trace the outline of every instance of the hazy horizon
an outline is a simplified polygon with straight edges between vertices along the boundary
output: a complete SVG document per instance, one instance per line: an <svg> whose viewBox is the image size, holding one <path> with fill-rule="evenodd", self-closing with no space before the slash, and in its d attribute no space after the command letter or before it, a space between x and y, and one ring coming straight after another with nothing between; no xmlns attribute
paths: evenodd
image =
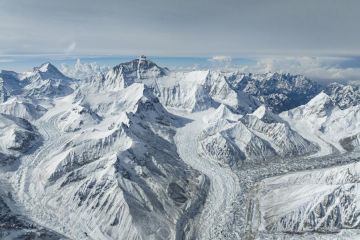
<svg viewBox="0 0 360 240"><path fill-rule="evenodd" d="M160 66L167 67L171 70L182 71L212 69L216 69L257 73L274 72L282 72L294 74L300 74L315 80L325 81L329 82L333 81L348 82L360 82L360 57L338 57L322 56L318 57L304 56L255 56L233 57L222 55L208 57L182 57L148 56L148 58ZM19 72L31 71L33 67L38 66L46 62L50 62L60 69L62 66L73 67L78 58L84 64L95 64L102 67L111 67L124 62L130 61L138 57L137 55L127 56L75 56L53 55L10 55L12 56L0 57L0 70L9 70Z"/></svg>
<svg viewBox="0 0 360 240"><path fill-rule="evenodd" d="M45 62L49 61L58 66L62 64L73 64L78 57L85 63L94 62L101 65L112 66L136 57L141 54L147 55L156 62L161 65L176 69L198 69L219 67L232 68L249 71L284 71L304 75L317 79L343 81L347 80L360 81L360 34L356 23L360 22L360 1L323 0L315 1L276 0L272 1L228 0L221 2L213 0L184 1L176 0L168 1L160 0L148 1L144 0L126 1L111 0L107 1L93 0L90 5L86 0L43 1L39 0L0 0L0 30L2 34L0 41L0 69L24 71Z"/></svg>
<svg viewBox="0 0 360 240"><path fill-rule="evenodd" d="M207 57L221 55L236 57L247 55L321 56L360 55L360 33L354 23L360 22L359 8L360 2L355 0L342 1L338 0L332 1L328 0L312 1L279 0L271 1L227 0L220 3L214 0L182 1L178 0L168 1L160 0L148 1L144 0L128 1L111 0L107 1L93 0L90 5L86 0L43 1L39 0L0 0L0 30L2 34L0 41L0 55L19 54L61 54L69 56L92 55L136 55L143 54L155 56L194 56Z"/></svg>

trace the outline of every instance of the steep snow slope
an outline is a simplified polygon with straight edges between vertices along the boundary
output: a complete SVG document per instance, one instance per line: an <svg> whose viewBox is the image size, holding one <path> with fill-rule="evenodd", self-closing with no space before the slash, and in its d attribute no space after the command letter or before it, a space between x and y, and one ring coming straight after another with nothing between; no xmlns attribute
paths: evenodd
<svg viewBox="0 0 360 240"><path fill-rule="evenodd" d="M77 80L66 77L51 64L44 64L30 72L22 74L4 71L0 73L1 83L0 123L3 127L0 152L5 159L18 159L18 161L7 161L0 169L1 198L5 203L2 207L11 218L24 220L25 224L19 225L18 234L41 234L39 228L48 234L58 235L54 231L72 239L252 239L257 205L261 206L262 220L260 230L275 238L287 231L298 233L317 231L336 232L346 227L357 228L357 187L345 182L357 173L342 171L309 181L302 175L297 180L274 182L266 180L258 186L252 184L260 179L289 171L321 167L355 160L344 155L337 157L335 153L350 151L354 155L359 147L358 114L358 88L333 84L320 93L320 86L301 76L286 74L246 74L212 71L172 72L142 57L107 70L78 63L72 76L79 76ZM0 234L10 234L5 230L0 227ZM313 158L318 155L330 155L326 157ZM254 194L259 186L260 195Z"/></svg>
<svg viewBox="0 0 360 240"><path fill-rule="evenodd" d="M240 121L236 122L231 122L227 120L222 120L210 125L201 134L200 142L203 154L207 155L207 154L216 159L231 166L241 164L241 160L264 160L276 156L276 152L268 142L256 135Z"/></svg>
<svg viewBox="0 0 360 240"><path fill-rule="evenodd" d="M360 91L359 86L345 85L337 83L332 83L324 90L326 94L330 96L331 99L338 105L340 109L345 109L352 106L359 105L360 103Z"/></svg>
<svg viewBox="0 0 360 240"><path fill-rule="evenodd" d="M227 81L225 73L217 71L193 71L191 72L180 72L168 74L168 75L157 80L156 85L157 92L161 102L166 106L192 112L202 111L223 104L230 108L234 111L244 113L253 111L259 104L256 99L241 91L235 91Z"/></svg>
<svg viewBox="0 0 360 240"><path fill-rule="evenodd" d="M100 122L102 120L100 116L94 112L93 112L89 106L80 104L78 103L79 104L74 104L70 109L61 115L58 122L58 126L62 131L66 132L77 131L83 128L94 126Z"/></svg>
<svg viewBox="0 0 360 240"><path fill-rule="evenodd" d="M146 59L141 58L125 63L117 65L105 74L100 73L90 77L91 87L95 92L112 90L113 91L120 90L134 83L142 83L153 89L154 92L165 106L191 112L202 111L220 104L224 104L236 111L241 112L251 112L259 105L256 99L241 91L237 91L231 87L226 78L226 73L218 71L202 71L180 72L172 72L165 68L160 67L151 61Z"/></svg>
<svg viewBox="0 0 360 240"><path fill-rule="evenodd" d="M216 109L217 110L210 112L212 113L205 116L204 115L204 119L205 123L209 124L210 123L215 123L218 121L225 119L235 122L240 120L243 115L238 114L231 111L226 105L222 104Z"/></svg>
<svg viewBox="0 0 360 240"><path fill-rule="evenodd" d="M0 103L0 113L3 113L8 115L17 116L15 117L23 118L30 121L37 119L43 115L47 110L39 104L34 103L24 98L14 97L13 97L4 102L5 103Z"/></svg>
<svg viewBox="0 0 360 240"><path fill-rule="evenodd" d="M211 115L207 118L208 124L202 132L200 139L203 154L207 154L218 160L231 166L240 166L243 160L254 161L258 161L276 157L303 156L317 151L318 147L291 129L289 125L278 117L278 116L270 111L264 106L259 107L253 114L247 114L243 116L232 113L231 110L222 105Z"/></svg>
<svg viewBox="0 0 360 240"><path fill-rule="evenodd" d="M184 164L178 155L173 139L175 133L174 128L180 126L180 119L168 113L159 103L157 98L152 95L152 91L141 84L132 84L121 91L104 93L101 98L96 98L92 95L83 95L79 103L83 106L92 106L92 109L81 114L77 109L70 108L77 97L71 95L58 100L57 105L36 122L44 135L48 134L47 144L39 151L25 158L28 163L20 167L12 182L18 189L18 198L28 212L37 222L75 239L175 239L183 234L183 227L194 214L193 209L198 207L205 197L207 183L203 175ZM72 119L74 123L83 121L81 128L76 131L64 131L62 123L72 122L66 118ZM98 116L97 123L86 121L92 112ZM18 184L19 178L23 180ZM83 118L84 113L87 117Z"/></svg>
<svg viewBox="0 0 360 240"><path fill-rule="evenodd" d="M70 94L76 86L73 86L76 84L73 79L67 77L60 72L56 67L49 63L45 63L38 67L36 67L31 71L20 74L12 72L6 71L1 71L0 76L0 91L1 101L4 102L12 96L21 96L33 99L40 100L47 99L60 96L64 96Z"/></svg>
<svg viewBox="0 0 360 240"><path fill-rule="evenodd" d="M296 173L264 180L260 185L259 196L259 200L261 216L260 231L298 233L311 232L338 233L345 229L359 229L359 194L360 166L357 162L353 164L327 169L303 172ZM341 239L341 235L337 236L333 234L333 238Z"/></svg>
<svg viewBox="0 0 360 240"><path fill-rule="evenodd" d="M321 92L308 103L286 112L281 113L280 116L290 124L294 130L295 130L307 139L316 143L320 146L321 150L317 155L325 155L338 151L342 152L346 150L346 145L344 150L340 143L347 145L350 136L351 137L359 133L360 133L360 121L359 123L360 115L360 105L356 105L342 110L332 99L330 96L323 92Z"/></svg>
<svg viewBox="0 0 360 240"><path fill-rule="evenodd" d="M21 81L25 83L25 85L23 88L23 94L26 96L37 98L51 97L64 96L70 94L74 89L70 87L73 83L73 80L63 75L56 67L49 63L45 63L40 66L33 69L33 71L23 74Z"/></svg>
<svg viewBox="0 0 360 240"><path fill-rule="evenodd" d="M153 62L144 58L140 58L132 61L120 64L114 67L110 70L104 75L101 74L96 76L92 81L92 87L97 89L98 91L105 90L111 90L113 91L120 90L134 83L143 83L149 86L154 86L157 78L164 76L168 74L168 69L160 67Z"/></svg>
<svg viewBox="0 0 360 240"><path fill-rule="evenodd" d="M318 84L303 76L297 75L273 73L261 74L255 74L231 73L227 78L228 82L238 91L242 91L255 97L262 103L271 108L276 113L291 109L307 102L322 90L322 87Z"/></svg>
<svg viewBox="0 0 360 240"><path fill-rule="evenodd" d="M209 75L209 71L194 71L187 73L174 73L169 76L162 78L157 80L157 87L158 95L160 100L165 106L180 109L186 110L190 112L194 112L204 110L217 105L214 101L209 95L209 88L205 85Z"/></svg>
<svg viewBox="0 0 360 240"><path fill-rule="evenodd" d="M8 164L16 160L22 153L26 153L30 151L32 147L36 146L41 140L41 138L32 125L27 121L23 119L4 114L0 114L0 130L1 128L0 137L0 159L1 165Z"/></svg>
<svg viewBox="0 0 360 240"><path fill-rule="evenodd" d="M270 111L264 106L260 106L253 114L248 114L242 118L242 122L248 127L253 130L257 134L265 138L274 148L279 156L284 157L289 157L302 156L310 154L318 151L319 150L317 145L305 139L300 135L296 132L292 130L290 126L276 115Z"/></svg>
<svg viewBox="0 0 360 240"><path fill-rule="evenodd" d="M14 72L1 70L3 71L0 72L0 102L4 102L11 96L17 94L19 94L21 90L21 83L18 78L19 78L18 74Z"/></svg>

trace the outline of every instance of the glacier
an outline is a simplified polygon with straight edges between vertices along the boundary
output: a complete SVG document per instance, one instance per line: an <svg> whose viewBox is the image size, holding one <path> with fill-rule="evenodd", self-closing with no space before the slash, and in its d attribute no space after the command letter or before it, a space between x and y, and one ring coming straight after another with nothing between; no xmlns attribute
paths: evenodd
<svg viewBox="0 0 360 240"><path fill-rule="evenodd" d="M236 71L211 70L174 71L160 66L143 56L137 59L110 67L102 67L77 61L74 67L62 66L60 70L50 63L45 63L27 72L19 73L4 70L0 72L0 204L0 238L5 239L168 239L329 239L359 236L359 206L358 192L360 136L360 89L356 86L337 83L320 84L300 75L285 73L244 73Z"/></svg>

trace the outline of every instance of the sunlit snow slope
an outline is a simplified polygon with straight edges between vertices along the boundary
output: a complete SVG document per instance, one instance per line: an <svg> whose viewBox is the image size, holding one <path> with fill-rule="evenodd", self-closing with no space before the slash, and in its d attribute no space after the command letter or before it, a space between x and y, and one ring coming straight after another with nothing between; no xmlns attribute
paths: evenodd
<svg viewBox="0 0 360 240"><path fill-rule="evenodd" d="M360 144L360 90L355 86L336 84L322 86L303 76L277 73L249 74L216 70L178 72L162 67L142 56L138 59L111 67L99 67L95 65L83 65L79 60L73 69L64 67L65 74L48 62L25 73L0 72L0 239L7 239L244 239L258 237L283 237L283 232L290 235L317 232L338 234L342 229L358 229L357 164L265 179L270 176L317 167L326 167L327 163L337 165L356 160Z"/></svg>

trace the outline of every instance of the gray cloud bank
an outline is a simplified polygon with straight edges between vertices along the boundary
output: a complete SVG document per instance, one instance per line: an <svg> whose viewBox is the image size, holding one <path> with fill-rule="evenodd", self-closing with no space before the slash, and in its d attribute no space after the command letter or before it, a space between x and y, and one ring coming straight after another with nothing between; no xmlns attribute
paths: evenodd
<svg viewBox="0 0 360 240"><path fill-rule="evenodd" d="M324 55L360 55L360 33L359 29L360 15L360 1L356 0L275 0L271 1L265 0L226 0L222 1L214 0L106 0L70 0L54 1L32 0L0 0L0 54L58 53L63 54L137 54L179 56L193 55L204 56L223 55L238 56L244 54Z"/></svg>
<svg viewBox="0 0 360 240"><path fill-rule="evenodd" d="M331 82L335 81L340 82L346 82L356 84L360 84L360 62L358 58L338 57L286 57L283 56L279 57L265 57L257 60L256 64L241 66L238 70L245 72L255 72L259 73L274 72L279 72L304 75L312 79L324 82Z"/></svg>

